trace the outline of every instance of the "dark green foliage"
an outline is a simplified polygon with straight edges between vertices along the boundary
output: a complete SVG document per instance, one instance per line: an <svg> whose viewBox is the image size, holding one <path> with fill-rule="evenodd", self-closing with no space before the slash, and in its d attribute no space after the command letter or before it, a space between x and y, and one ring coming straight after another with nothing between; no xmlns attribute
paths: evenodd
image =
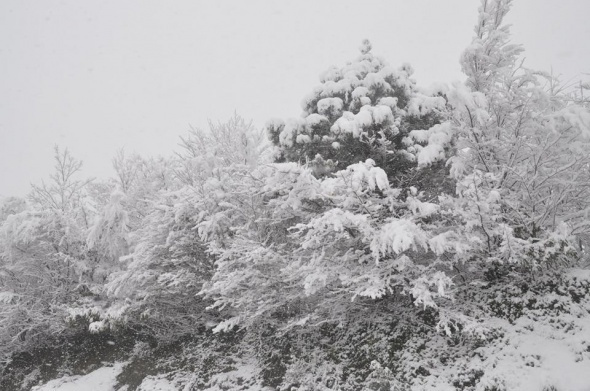
<svg viewBox="0 0 590 391"><path fill-rule="evenodd" d="M244 336L244 332L232 332L215 334L203 327L195 328L195 334L187 335L169 343L157 343L147 344L140 341L130 353L129 363L125 365L117 380L120 386L127 386L129 391L135 390L141 383L146 376L182 371L193 374L197 380L194 386L198 389L205 386L210 379L212 375L232 370L236 360L243 354L242 349L244 345L241 342Z"/></svg>
<svg viewBox="0 0 590 391"><path fill-rule="evenodd" d="M513 265L505 268L500 265L496 265L490 270L494 270L494 278L489 281L486 286L478 289L461 291L462 300L466 303L476 303L488 313L496 317L513 322L523 316L528 315L543 317L548 316L557 317L561 314L571 313L571 306L579 303L582 299L590 296L590 282L574 277L566 277L559 272L549 271L540 274L518 273ZM568 327L565 323L562 327Z"/></svg>
<svg viewBox="0 0 590 391"><path fill-rule="evenodd" d="M482 370L471 370L465 373L464 373L459 376L453 381L453 385L457 390L461 390L472 389L480 380L484 373Z"/></svg>

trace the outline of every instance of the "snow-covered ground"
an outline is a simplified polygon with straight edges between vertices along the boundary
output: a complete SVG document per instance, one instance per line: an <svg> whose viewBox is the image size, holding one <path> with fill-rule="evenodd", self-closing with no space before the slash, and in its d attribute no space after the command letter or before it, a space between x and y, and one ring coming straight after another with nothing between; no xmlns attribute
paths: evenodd
<svg viewBox="0 0 590 391"><path fill-rule="evenodd" d="M33 387L32 391L115 391L117 383L116 379L124 367L125 363L117 363L113 365L100 368L84 376L65 376L61 378L50 381L44 385ZM170 381L163 377L147 376L143 381L137 390L140 391L183 391L190 388L190 382L187 387L181 386L174 382ZM117 390L118 391L127 391L127 385Z"/></svg>
<svg viewBox="0 0 590 391"><path fill-rule="evenodd" d="M44 385L33 387L32 391L115 391L117 383L116 379L126 363L117 363L111 366L106 366L96 370L84 376L66 376L58 379L52 380ZM247 389L253 391L270 390L253 383L253 376L256 372L255 368L249 365L242 365L234 370L213 376L210 382L211 387L203 391L235 390ZM197 379L192 374L184 373L177 373L170 376L164 374L157 376L146 376L136 391L189 391ZM127 391L126 385L116 391ZM231 388L237 384L243 385L236 388Z"/></svg>
<svg viewBox="0 0 590 391"><path fill-rule="evenodd" d="M116 379L123 369L124 363L117 363L111 366L106 366L98 369L84 376L67 376L53 380L41 386L33 387L32 391L115 391L115 387L117 383ZM175 391L179 390L173 383L163 378L148 376L143 381L138 390L141 391ZM117 390L120 391L126 391L126 386Z"/></svg>
<svg viewBox="0 0 590 391"><path fill-rule="evenodd" d="M98 369L84 376L66 376L58 379L52 380L44 385L33 387L32 391L114 391L116 383L116 378L121 371L124 365L123 363L117 363L112 366L104 367Z"/></svg>

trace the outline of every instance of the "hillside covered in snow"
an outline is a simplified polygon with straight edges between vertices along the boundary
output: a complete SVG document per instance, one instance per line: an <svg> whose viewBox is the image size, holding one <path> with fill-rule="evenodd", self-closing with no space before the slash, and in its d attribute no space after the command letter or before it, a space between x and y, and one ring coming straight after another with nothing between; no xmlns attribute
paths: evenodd
<svg viewBox="0 0 590 391"><path fill-rule="evenodd" d="M590 103L584 95L587 83L574 90L547 73L525 68L522 47L511 42L509 28L504 22L512 0L482 0L473 40L460 57L466 82L423 88L415 81L411 65L393 66L375 53L369 40L362 41L357 58L322 72L319 83L303 100L301 117L269 120L262 130L237 115L206 130L192 129L182 140L173 158L118 154L113 160L116 177L102 181L79 178L82 163L66 149L55 148L54 175L33 187L27 199L5 198L0 205L0 391L118 391L357 390L590 391Z"/></svg>

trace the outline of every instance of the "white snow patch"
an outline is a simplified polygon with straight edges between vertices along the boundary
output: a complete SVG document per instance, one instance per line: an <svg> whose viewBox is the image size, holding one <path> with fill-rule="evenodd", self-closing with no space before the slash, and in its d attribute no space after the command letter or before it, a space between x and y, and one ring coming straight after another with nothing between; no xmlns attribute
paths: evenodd
<svg viewBox="0 0 590 391"><path fill-rule="evenodd" d="M343 101L339 98L325 98L320 100L317 104L318 112L321 115L330 115L330 114L334 115L341 112L343 107Z"/></svg>
<svg viewBox="0 0 590 391"><path fill-rule="evenodd" d="M116 378L122 370L124 363L117 363L110 367L103 367L83 376L67 376L57 379L52 380L41 386L34 386L31 391L114 391L117 383Z"/></svg>
<svg viewBox="0 0 590 391"><path fill-rule="evenodd" d="M576 332L564 333L560 330L556 330L552 325L529 319L519 319L514 326L506 326L507 332L507 339L510 343L502 347L496 346L488 348L497 350L486 363L488 367L481 383L482 388L488 384L493 384L495 379L503 379L507 389L526 391L538 391L553 385L557 390L578 391L590 391L590 354L585 351L580 351L588 337L589 325L588 318L580 319L564 314L564 318L576 323L580 330ZM526 329L534 329L532 332Z"/></svg>

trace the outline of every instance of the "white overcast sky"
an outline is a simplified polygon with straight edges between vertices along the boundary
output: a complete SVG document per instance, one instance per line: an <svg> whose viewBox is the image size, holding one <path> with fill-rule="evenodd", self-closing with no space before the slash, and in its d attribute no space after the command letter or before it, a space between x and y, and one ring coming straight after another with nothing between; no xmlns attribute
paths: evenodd
<svg viewBox="0 0 590 391"><path fill-rule="evenodd" d="M205 127L208 119L225 120L235 111L262 127L269 118L299 116L301 99L318 83L318 74L331 65L343 65L358 55L358 48L362 38L370 38L374 52L396 66L408 61L416 70L415 77L419 85L462 80L458 58L472 37L480 0L320 0L290 1L268 0L203 1L195 0L0 0L0 195L26 195L30 185L48 177L52 167L53 144L69 148L74 156L84 161L83 176L105 177L111 174L110 160L119 148L147 155L168 154L176 148L178 136L186 133L190 126ZM561 74L566 78L575 78L590 72L590 0L516 0L508 21L512 23L513 41L525 45L528 66Z"/></svg>

